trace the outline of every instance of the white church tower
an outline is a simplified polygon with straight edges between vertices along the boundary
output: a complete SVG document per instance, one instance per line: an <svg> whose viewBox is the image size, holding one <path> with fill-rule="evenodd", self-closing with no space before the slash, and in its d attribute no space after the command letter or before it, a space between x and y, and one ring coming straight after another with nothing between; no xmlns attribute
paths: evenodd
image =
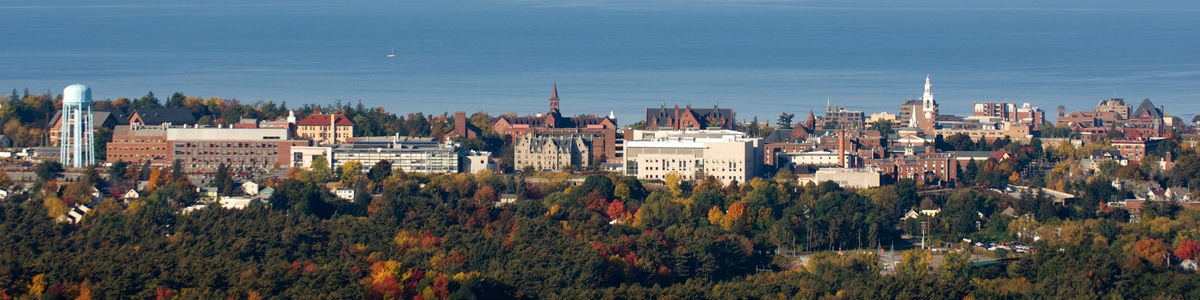
<svg viewBox="0 0 1200 300"><path fill-rule="evenodd" d="M63 94L62 116L61 129L60 162L67 167L83 167L93 165L95 161L95 150L91 92L88 86L80 84L74 84L65 88Z"/></svg>

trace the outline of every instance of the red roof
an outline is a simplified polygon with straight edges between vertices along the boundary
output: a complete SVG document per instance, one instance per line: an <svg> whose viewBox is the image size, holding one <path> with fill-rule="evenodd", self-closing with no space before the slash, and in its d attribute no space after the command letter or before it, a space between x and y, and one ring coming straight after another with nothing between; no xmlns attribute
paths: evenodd
<svg viewBox="0 0 1200 300"><path fill-rule="evenodd" d="M305 118L297 122L297 125L302 126L329 126L331 116L336 118L335 124L338 126L354 126L353 122L343 114L310 114Z"/></svg>

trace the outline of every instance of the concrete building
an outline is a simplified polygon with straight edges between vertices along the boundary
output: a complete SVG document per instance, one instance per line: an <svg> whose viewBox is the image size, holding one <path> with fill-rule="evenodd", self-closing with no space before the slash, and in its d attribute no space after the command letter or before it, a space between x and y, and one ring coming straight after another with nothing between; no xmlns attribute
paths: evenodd
<svg viewBox="0 0 1200 300"><path fill-rule="evenodd" d="M867 119L867 124L873 124L880 121L888 121L892 122L893 126L902 125L897 123L898 117L897 115L889 113L885 111L883 112L871 114L868 120Z"/></svg>
<svg viewBox="0 0 1200 300"><path fill-rule="evenodd" d="M944 137L956 134L961 134L966 135L977 141L981 140L992 141L996 139L1007 137L1015 141L1028 141L1032 139L1031 126L1024 124L1013 122L997 122L999 118L993 117L977 117L973 116L967 118L960 122L943 122L936 132Z"/></svg>
<svg viewBox="0 0 1200 300"><path fill-rule="evenodd" d="M800 165L824 167L834 167L838 166L839 160L842 156L836 150L820 149L801 152L785 152L777 153L779 160L787 162L792 165Z"/></svg>
<svg viewBox="0 0 1200 300"><path fill-rule="evenodd" d="M1044 121L1045 112L1038 107L1034 107L1029 103L1024 103L1020 105L1016 103L990 102L976 102L973 106L973 116L982 117L998 117L1001 121L1022 124L1030 127L1034 130L1039 130Z"/></svg>
<svg viewBox="0 0 1200 300"><path fill-rule="evenodd" d="M861 111L853 111L837 106L829 104L821 120L821 128L840 129L855 129L864 127L864 113Z"/></svg>
<svg viewBox="0 0 1200 300"><path fill-rule="evenodd" d="M798 176L798 180L799 184L804 185L809 183L818 184L828 181L831 181L844 188L866 189L880 186L881 182L881 176L878 170L869 168L822 168L811 174L803 174Z"/></svg>
<svg viewBox="0 0 1200 300"><path fill-rule="evenodd" d="M586 167L592 162L591 145L580 135L536 135L531 133L518 138L514 144L514 168L521 170L528 168L538 171L559 170L567 166Z"/></svg>
<svg viewBox="0 0 1200 300"><path fill-rule="evenodd" d="M1122 98L1111 98L1102 100L1096 106L1095 112L1109 112L1113 113L1121 120L1129 119L1133 106L1125 104Z"/></svg>
<svg viewBox="0 0 1200 300"><path fill-rule="evenodd" d="M460 161L460 165L463 173L475 173L487 170L494 172L498 172L498 165L492 161L492 157L491 152L485 151L476 151L473 150L464 152Z"/></svg>
<svg viewBox="0 0 1200 300"><path fill-rule="evenodd" d="M324 157L328 167L333 168L332 159L332 147L324 146L298 146L291 148L292 163L291 166L295 168L301 168L308 169L312 167L313 160L317 157Z"/></svg>
<svg viewBox="0 0 1200 300"><path fill-rule="evenodd" d="M737 181L744 182L758 175L761 171L763 162L761 140L757 138L746 138L743 133L730 130L698 130L694 131L634 131L632 139L626 141L625 166L625 173L638 179L661 180L674 171L685 180L693 180L703 176L712 176L723 182Z"/></svg>
<svg viewBox="0 0 1200 300"><path fill-rule="evenodd" d="M316 144L321 145L343 143L349 142L353 136L354 123L343 114L321 114L311 114L296 123L296 134L299 138L312 140Z"/></svg>
<svg viewBox="0 0 1200 300"><path fill-rule="evenodd" d="M459 172L460 147L456 144L445 142L438 142L430 138L398 136L371 137L357 138L354 142L341 144L332 147L332 163L335 167L340 167L350 161L357 161L361 163L365 171L379 162L385 160L390 161L393 170L399 170L409 173L455 173Z"/></svg>

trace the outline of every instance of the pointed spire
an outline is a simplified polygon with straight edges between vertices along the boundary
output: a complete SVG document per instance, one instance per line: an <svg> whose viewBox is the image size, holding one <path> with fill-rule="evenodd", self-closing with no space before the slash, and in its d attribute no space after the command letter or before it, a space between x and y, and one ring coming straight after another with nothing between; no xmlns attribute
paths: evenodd
<svg viewBox="0 0 1200 300"><path fill-rule="evenodd" d="M551 98L550 96L550 113L558 113L559 111L559 98L558 96L556 82L553 83Z"/></svg>
<svg viewBox="0 0 1200 300"><path fill-rule="evenodd" d="M924 88L924 93L922 98L923 102L930 103L934 102L934 98L931 87L931 76L927 74L926 80Z"/></svg>
<svg viewBox="0 0 1200 300"><path fill-rule="evenodd" d="M714 100L714 110L718 110L719 108L718 102L715 98Z"/></svg>
<svg viewBox="0 0 1200 300"><path fill-rule="evenodd" d="M609 114L608 118L611 119L615 120L616 119L614 110L610 110L610 114Z"/></svg>

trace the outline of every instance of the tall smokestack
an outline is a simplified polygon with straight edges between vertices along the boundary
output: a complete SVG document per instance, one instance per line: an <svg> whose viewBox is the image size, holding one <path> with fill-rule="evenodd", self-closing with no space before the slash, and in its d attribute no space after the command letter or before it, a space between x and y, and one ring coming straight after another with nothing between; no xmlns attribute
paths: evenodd
<svg viewBox="0 0 1200 300"><path fill-rule="evenodd" d="M674 117L673 121L674 125L674 130L680 130L681 128L681 122L679 119L680 117L679 112L679 108L678 104L675 104L674 109Z"/></svg>
<svg viewBox="0 0 1200 300"><path fill-rule="evenodd" d="M839 143L838 147L839 151L839 166L843 168L847 168L845 161L845 135L846 133L844 129L840 132L838 144Z"/></svg>

